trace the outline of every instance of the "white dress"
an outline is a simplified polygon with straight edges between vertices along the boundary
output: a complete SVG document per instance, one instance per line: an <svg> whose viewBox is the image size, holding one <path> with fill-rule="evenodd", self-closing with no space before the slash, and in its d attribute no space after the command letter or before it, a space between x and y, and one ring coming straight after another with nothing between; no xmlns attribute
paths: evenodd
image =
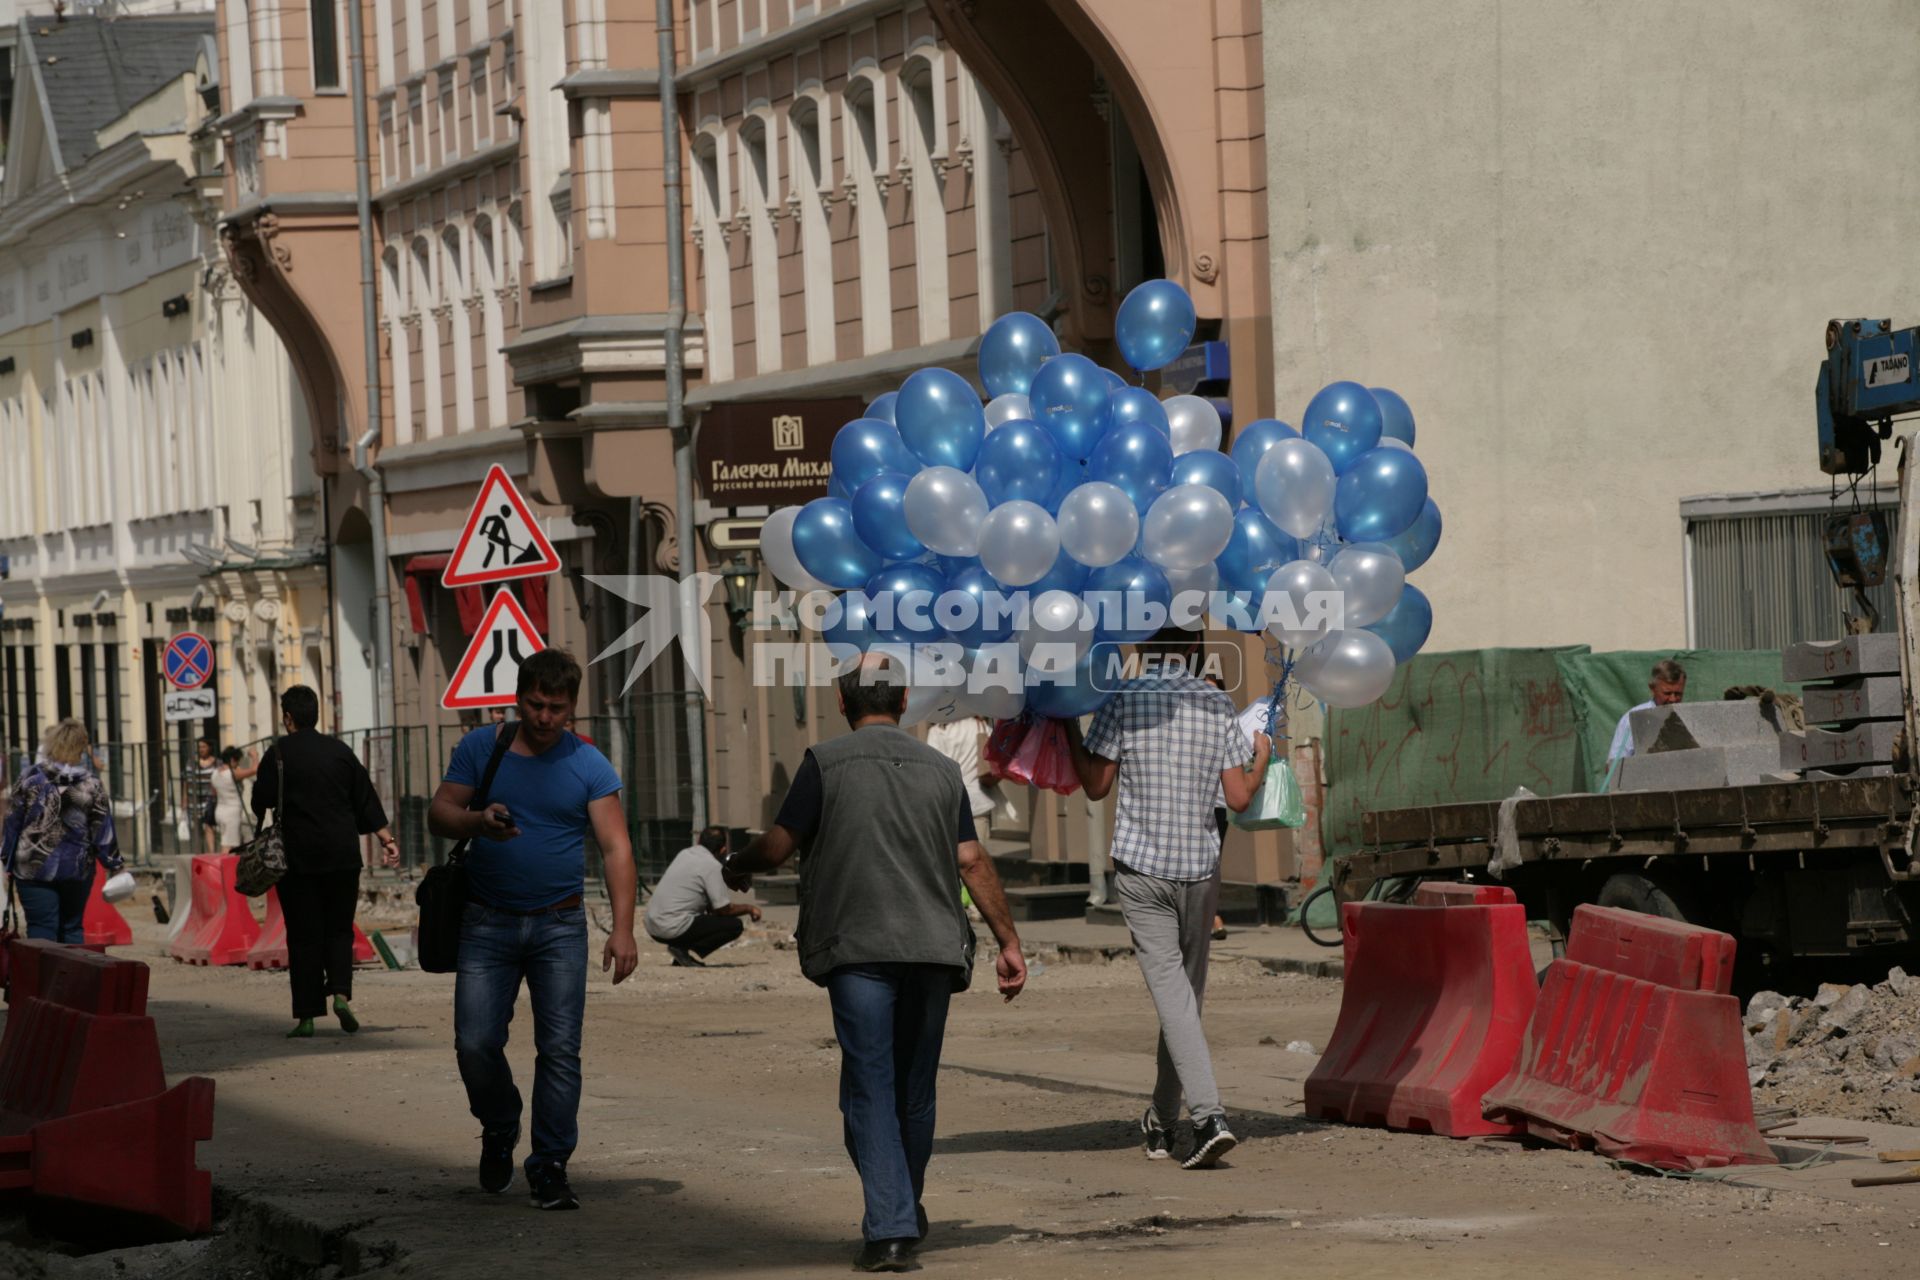
<svg viewBox="0 0 1920 1280"><path fill-rule="evenodd" d="M241 843L243 814L238 784L230 768L222 767L213 771L211 779L215 800L214 816L217 829L218 847L222 850L229 850Z"/></svg>

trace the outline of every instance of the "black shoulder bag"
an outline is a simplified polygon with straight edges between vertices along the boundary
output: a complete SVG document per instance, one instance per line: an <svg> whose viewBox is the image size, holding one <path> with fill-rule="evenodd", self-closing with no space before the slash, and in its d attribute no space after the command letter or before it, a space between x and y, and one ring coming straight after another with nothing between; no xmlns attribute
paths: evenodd
<svg viewBox="0 0 1920 1280"><path fill-rule="evenodd" d="M457 972L462 917L469 894L466 864L471 838L462 839L450 850L445 863L429 869L416 890L416 903L419 908L417 960L422 971L433 973ZM517 731L517 723L508 723L499 732L479 786L468 805L468 811L480 811L488 807L490 788Z"/></svg>
<svg viewBox="0 0 1920 1280"><path fill-rule="evenodd" d="M272 822L258 830L254 836L234 850L238 858L235 875L235 887L245 896L262 896L271 890L285 874L288 866L282 828L285 802L284 757L278 750L277 734L271 749L276 758L276 778Z"/></svg>

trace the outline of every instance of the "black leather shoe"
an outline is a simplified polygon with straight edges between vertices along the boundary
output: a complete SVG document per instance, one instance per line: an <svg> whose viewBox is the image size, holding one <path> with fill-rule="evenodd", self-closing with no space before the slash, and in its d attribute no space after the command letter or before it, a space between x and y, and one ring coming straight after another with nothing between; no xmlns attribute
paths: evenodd
<svg viewBox="0 0 1920 1280"><path fill-rule="evenodd" d="M867 1241L855 1262L856 1269L867 1272L906 1272L920 1270L920 1264L912 1257L911 1250L917 1241L910 1239Z"/></svg>

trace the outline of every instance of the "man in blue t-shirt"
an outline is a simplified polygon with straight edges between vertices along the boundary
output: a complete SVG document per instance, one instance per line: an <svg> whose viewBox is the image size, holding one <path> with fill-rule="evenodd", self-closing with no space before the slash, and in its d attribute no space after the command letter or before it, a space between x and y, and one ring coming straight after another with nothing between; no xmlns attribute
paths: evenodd
<svg viewBox="0 0 1920 1280"><path fill-rule="evenodd" d="M635 936L636 875L620 799L620 780L605 757L565 728L577 698L582 669L568 653L548 648L519 665L515 723L485 726L463 737L429 809L429 827L439 837L471 840L466 862L470 896L463 916L455 995L455 1053L473 1114L483 1127L479 1182L486 1192L503 1193L511 1184L523 1103L505 1055L509 1024L523 978L529 991L537 1053L533 1092L532 1146L525 1163L533 1204L542 1209L578 1209L565 1165L577 1144L577 1117L581 1087L580 1052L587 967L587 935L584 908L584 839L590 830L602 853L614 924L603 953L603 968L621 983L638 964ZM470 807L497 752L499 763L481 809Z"/></svg>

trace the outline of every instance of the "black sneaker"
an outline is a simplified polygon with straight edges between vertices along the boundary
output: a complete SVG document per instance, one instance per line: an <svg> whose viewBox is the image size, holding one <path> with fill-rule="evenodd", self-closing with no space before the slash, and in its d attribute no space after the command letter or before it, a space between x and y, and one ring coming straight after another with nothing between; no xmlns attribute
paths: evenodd
<svg viewBox="0 0 1920 1280"><path fill-rule="evenodd" d="M1171 1155L1171 1149L1167 1131L1158 1124L1151 1106L1141 1117L1140 1127L1145 1153L1148 1158L1154 1160L1168 1159Z"/></svg>
<svg viewBox="0 0 1920 1280"><path fill-rule="evenodd" d="M531 1203L538 1209L550 1211L578 1210L580 1203L569 1185L564 1165L535 1165L527 1167Z"/></svg>
<svg viewBox="0 0 1920 1280"><path fill-rule="evenodd" d="M514 1179L514 1152L521 1131L517 1123L510 1128L494 1131L484 1131L481 1136L482 1150L479 1166L478 1184L484 1191L494 1194L503 1193L511 1187Z"/></svg>
<svg viewBox="0 0 1920 1280"><path fill-rule="evenodd" d="M672 959L672 967L706 967L703 961L687 949L676 945L669 945L668 949Z"/></svg>
<svg viewBox="0 0 1920 1280"><path fill-rule="evenodd" d="M1183 1169L1196 1169L1213 1167L1217 1161L1237 1144L1237 1139L1228 1128L1223 1116L1214 1116L1194 1126L1193 1147L1182 1163Z"/></svg>
<svg viewBox="0 0 1920 1280"><path fill-rule="evenodd" d="M894 1239L867 1241L855 1261L856 1269L867 1272L909 1272L921 1269L919 1264L912 1256L911 1251L915 1243L911 1240Z"/></svg>

